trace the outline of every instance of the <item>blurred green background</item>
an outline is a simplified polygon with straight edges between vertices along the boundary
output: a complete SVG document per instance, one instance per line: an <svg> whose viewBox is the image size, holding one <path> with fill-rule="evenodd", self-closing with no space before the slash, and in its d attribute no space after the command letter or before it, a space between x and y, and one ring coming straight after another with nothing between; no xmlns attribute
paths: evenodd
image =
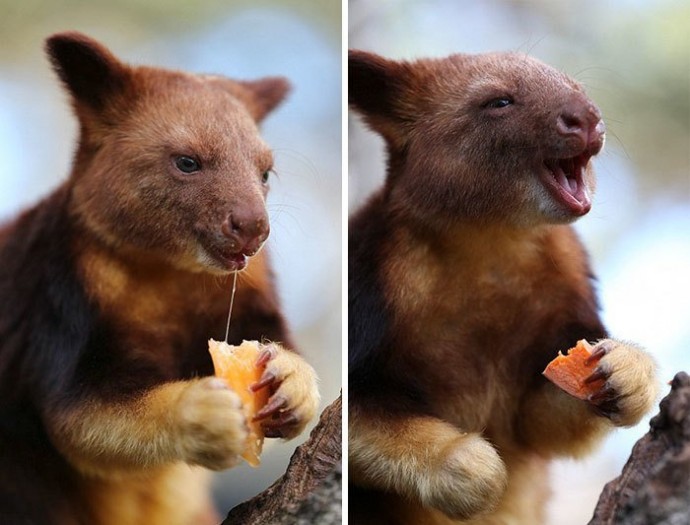
<svg viewBox="0 0 690 525"><path fill-rule="evenodd" d="M665 383L680 369L690 370L690 3L685 0L581 0L577 1L445 0L350 0L349 5L349 47L374 51L394 59L503 50L513 50L533 55L579 79L602 110L607 127L607 146L595 160L599 183L592 211L575 225L591 252L602 302L604 319L613 336L638 342L648 348L658 361L663 393L669 391ZM550 525L581 525L588 522L604 483L618 475L635 441L649 428L646 421L635 428L615 431L597 454L581 462L562 460L551 471L554 494L549 507ZM381 139L365 130L358 118L349 116L349 206L352 211L381 183L385 167Z"/></svg>
<svg viewBox="0 0 690 525"><path fill-rule="evenodd" d="M249 79L267 75L285 75L294 87L288 98L263 124L263 135L275 153L277 177L272 179L269 206L273 231L269 241L284 307L301 350L319 373L323 407L337 397L341 383L341 8L340 0L311 1L127 0L21 0L0 0L0 160L0 222L47 193L68 175L77 129L65 96L43 53L43 40L52 33L75 28L99 40L127 62ZM241 466L217 476L214 488L221 513L267 487L284 471L293 448L308 435L287 443L268 440L260 469Z"/></svg>

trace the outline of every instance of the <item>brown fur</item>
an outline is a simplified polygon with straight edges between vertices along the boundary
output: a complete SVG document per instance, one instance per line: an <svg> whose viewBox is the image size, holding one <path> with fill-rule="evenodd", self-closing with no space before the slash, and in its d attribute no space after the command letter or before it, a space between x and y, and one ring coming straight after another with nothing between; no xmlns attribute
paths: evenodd
<svg viewBox="0 0 690 525"><path fill-rule="evenodd" d="M3 392L0 408L0 515L16 522L95 525L122 524L208 524L219 521L209 502L207 477L198 466L218 470L237 464L248 431L238 395L214 377L206 340L223 338L232 281L230 271L241 269L246 257L253 256L246 270L240 273L229 342L251 339L273 342L267 369L276 379L268 386L274 399L284 399L284 406L266 421L274 436L295 437L315 414L318 398L314 370L290 349L293 345L280 311L266 250L256 253L269 233L264 202L268 188L264 175L273 165L271 151L258 134L258 123L282 100L288 88L285 79L270 78L247 82L123 64L100 44L78 33L63 33L48 39L47 51L70 96L82 130L71 176L57 191L0 233L0 288L10 302L0 313L0 376ZM189 174L176 164L180 156L194 157L201 166Z"/></svg>
<svg viewBox="0 0 690 525"><path fill-rule="evenodd" d="M130 476L125 479L98 479L89 481L84 488L86 499L92 502L94 512L93 523L113 523L137 525L166 525L175 523L200 525L209 524L218 524L222 519L219 515L211 510L212 504L209 498L210 474L202 469L178 464L141 477Z"/></svg>
<svg viewBox="0 0 690 525"><path fill-rule="evenodd" d="M603 146L599 111L572 79L530 58L517 55L454 55L445 59L396 62L357 50L350 54L350 103L386 141L389 160L386 184L350 222L350 420L351 524L539 524L543 520L548 460L559 455L579 456L589 451L613 425L634 425L651 406L657 392L652 359L633 345L609 339L601 323L586 254L568 223L590 209L579 193L579 205L571 205L548 189L547 162L588 154L577 187L593 193L594 175L588 158ZM604 354L598 369L607 376L607 395L585 402L572 398L546 381L540 374L550 360L582 338L597 341ZM495 107L490 102L506 98L511 102Z"/></svg>

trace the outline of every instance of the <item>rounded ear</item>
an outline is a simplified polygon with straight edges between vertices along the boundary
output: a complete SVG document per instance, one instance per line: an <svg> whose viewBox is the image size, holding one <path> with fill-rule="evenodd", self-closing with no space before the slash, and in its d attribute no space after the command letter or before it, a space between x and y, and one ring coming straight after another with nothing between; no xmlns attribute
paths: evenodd
<svg viewBox="0 0 690 525"><path fill-rule="evenodd" d="M267 77L252 81L243 81L237 82L251 94L250 99L245 101L249 111L257 122L259 122L264 119L266 115L274 109L283 101L290 89L290 85L287 79L283 77Z"/></svg>
<svg viewBox="0 0 690 525"><path fill-rule="evenodd" d="M78 32L66 32L53 35L46 40L46 51L56 72L77 103L85 104L95 110L101 110L112 95L123 90L126 81L128 67L122 63L106 48L96 41Z"/></svg>
<svg viewBox="0 0 690 525"><path fill-rule="evenodd" d="M350 106L361 114L372 129L380 133L393 146L398 146L404 141L406 124L413 120L409 99L414 97L413 89L414 73L407 63L390 60L370 52L349 49L348 58L348 101Z"/></svg>
<svg viewBox="0 0 690 525"><path fill-rule="evenodd" d="M351 106L365 114L388 116L395 119L395 101L399 96L404 88L404 71L399 63L384 58L376 54L357 50L348 50L348 101Z"/></svg>

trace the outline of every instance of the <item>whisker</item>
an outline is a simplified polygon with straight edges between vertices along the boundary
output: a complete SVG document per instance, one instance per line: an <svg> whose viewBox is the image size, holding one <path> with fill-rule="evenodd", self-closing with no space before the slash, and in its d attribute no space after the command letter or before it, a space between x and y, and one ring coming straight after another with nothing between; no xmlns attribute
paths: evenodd
<svg viewBox="0 0 690 525"><path fill-rule="evenodd" d="M305 155L295 150L278 148L273 150L273 152L276 157L277 161L279 161L280 156L283 155L305 166L306 168L305 172L300 171L296 172L286 171L284 167L281 170L281 172L288 173L292 176L304 176L305 174L312 178L318 178L318 170L313 162ZM280 175L277 172L276 175Z"/></svg>
<svg viewBox="0 0 690 525"><path fill-rule="evenodd" d="M620 120L612 118L608 116L606 116L605 120L607 124L610 122L618 124L622 124L625 122L622 120Z"/></svg>
<svg viewBox="0 0 690 525"><path fill-rule="evenodd" d="M300 207L292 204L284 203L269 203L267 206L268 210L279 210L290 209L297 210L301 209Z"/></svg>
<svg viewBox="0 0 690 525"><path fill-rule="evenodd" d="M548 36L545 34L530 45L530 42L534 39L531 36L521 43L520 45L513 49L514 53L523 54L525 60L527 60L534 49L535 48L542 43L544 39ZM526 50L522 51L526 46L530 46Z"/></svg>
<svg viewBox="0 0 690 525"><path fill-rule="evenodd" d="M536 41L527 51L526 54L529 55L531 54L534 49L535 48L544 40L546 39L547 35L544 35Z"/></svg>
<svg viewBox="0 0 690 525"><path fill-rule="evenodd" d="M611 130L607 131L607 135L611 135L613 138L618 144L619 145L622 152L623 157L629 160L631 159L631 157L625 146L623 142L615 132ZM611 151L610 148L609 151Z"/></svg>
<svg viewBox="0 0 690 525"><path fill-rule="evenodd" d="M615 76L619 77L622 75L615 70L607 67L601 66L589 66L579 70L571 76L577 77L581 74L585 72L592 71L604 71L608 73L612 73Z"/></svg>

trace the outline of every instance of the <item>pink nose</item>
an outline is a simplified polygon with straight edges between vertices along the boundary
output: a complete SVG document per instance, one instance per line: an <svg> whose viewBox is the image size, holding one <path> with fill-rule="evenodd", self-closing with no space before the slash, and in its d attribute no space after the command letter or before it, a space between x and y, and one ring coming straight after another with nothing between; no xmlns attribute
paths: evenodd
<svg viewBox="0 0 690 525"><path fill-rule="evenodd" d="M221 230L224 236L228 239L231 250L235 253L239 253L250 256L255 254L268 237L270 230L269 222L265 210L261 209L260 211L248 208L235 208L227 217L221 226Z"/></svg>
<svg viewBox="0 0 690 525"><path fill-rule="evenodd" d="M601 117L600 111L590 103L584 103L578 99L568 103L557 118L556 123L557 131L563 136L567 138L572 137L577 137L587 151L593 155L599 152L603 146L605 131L605 125Z"/></svg>

